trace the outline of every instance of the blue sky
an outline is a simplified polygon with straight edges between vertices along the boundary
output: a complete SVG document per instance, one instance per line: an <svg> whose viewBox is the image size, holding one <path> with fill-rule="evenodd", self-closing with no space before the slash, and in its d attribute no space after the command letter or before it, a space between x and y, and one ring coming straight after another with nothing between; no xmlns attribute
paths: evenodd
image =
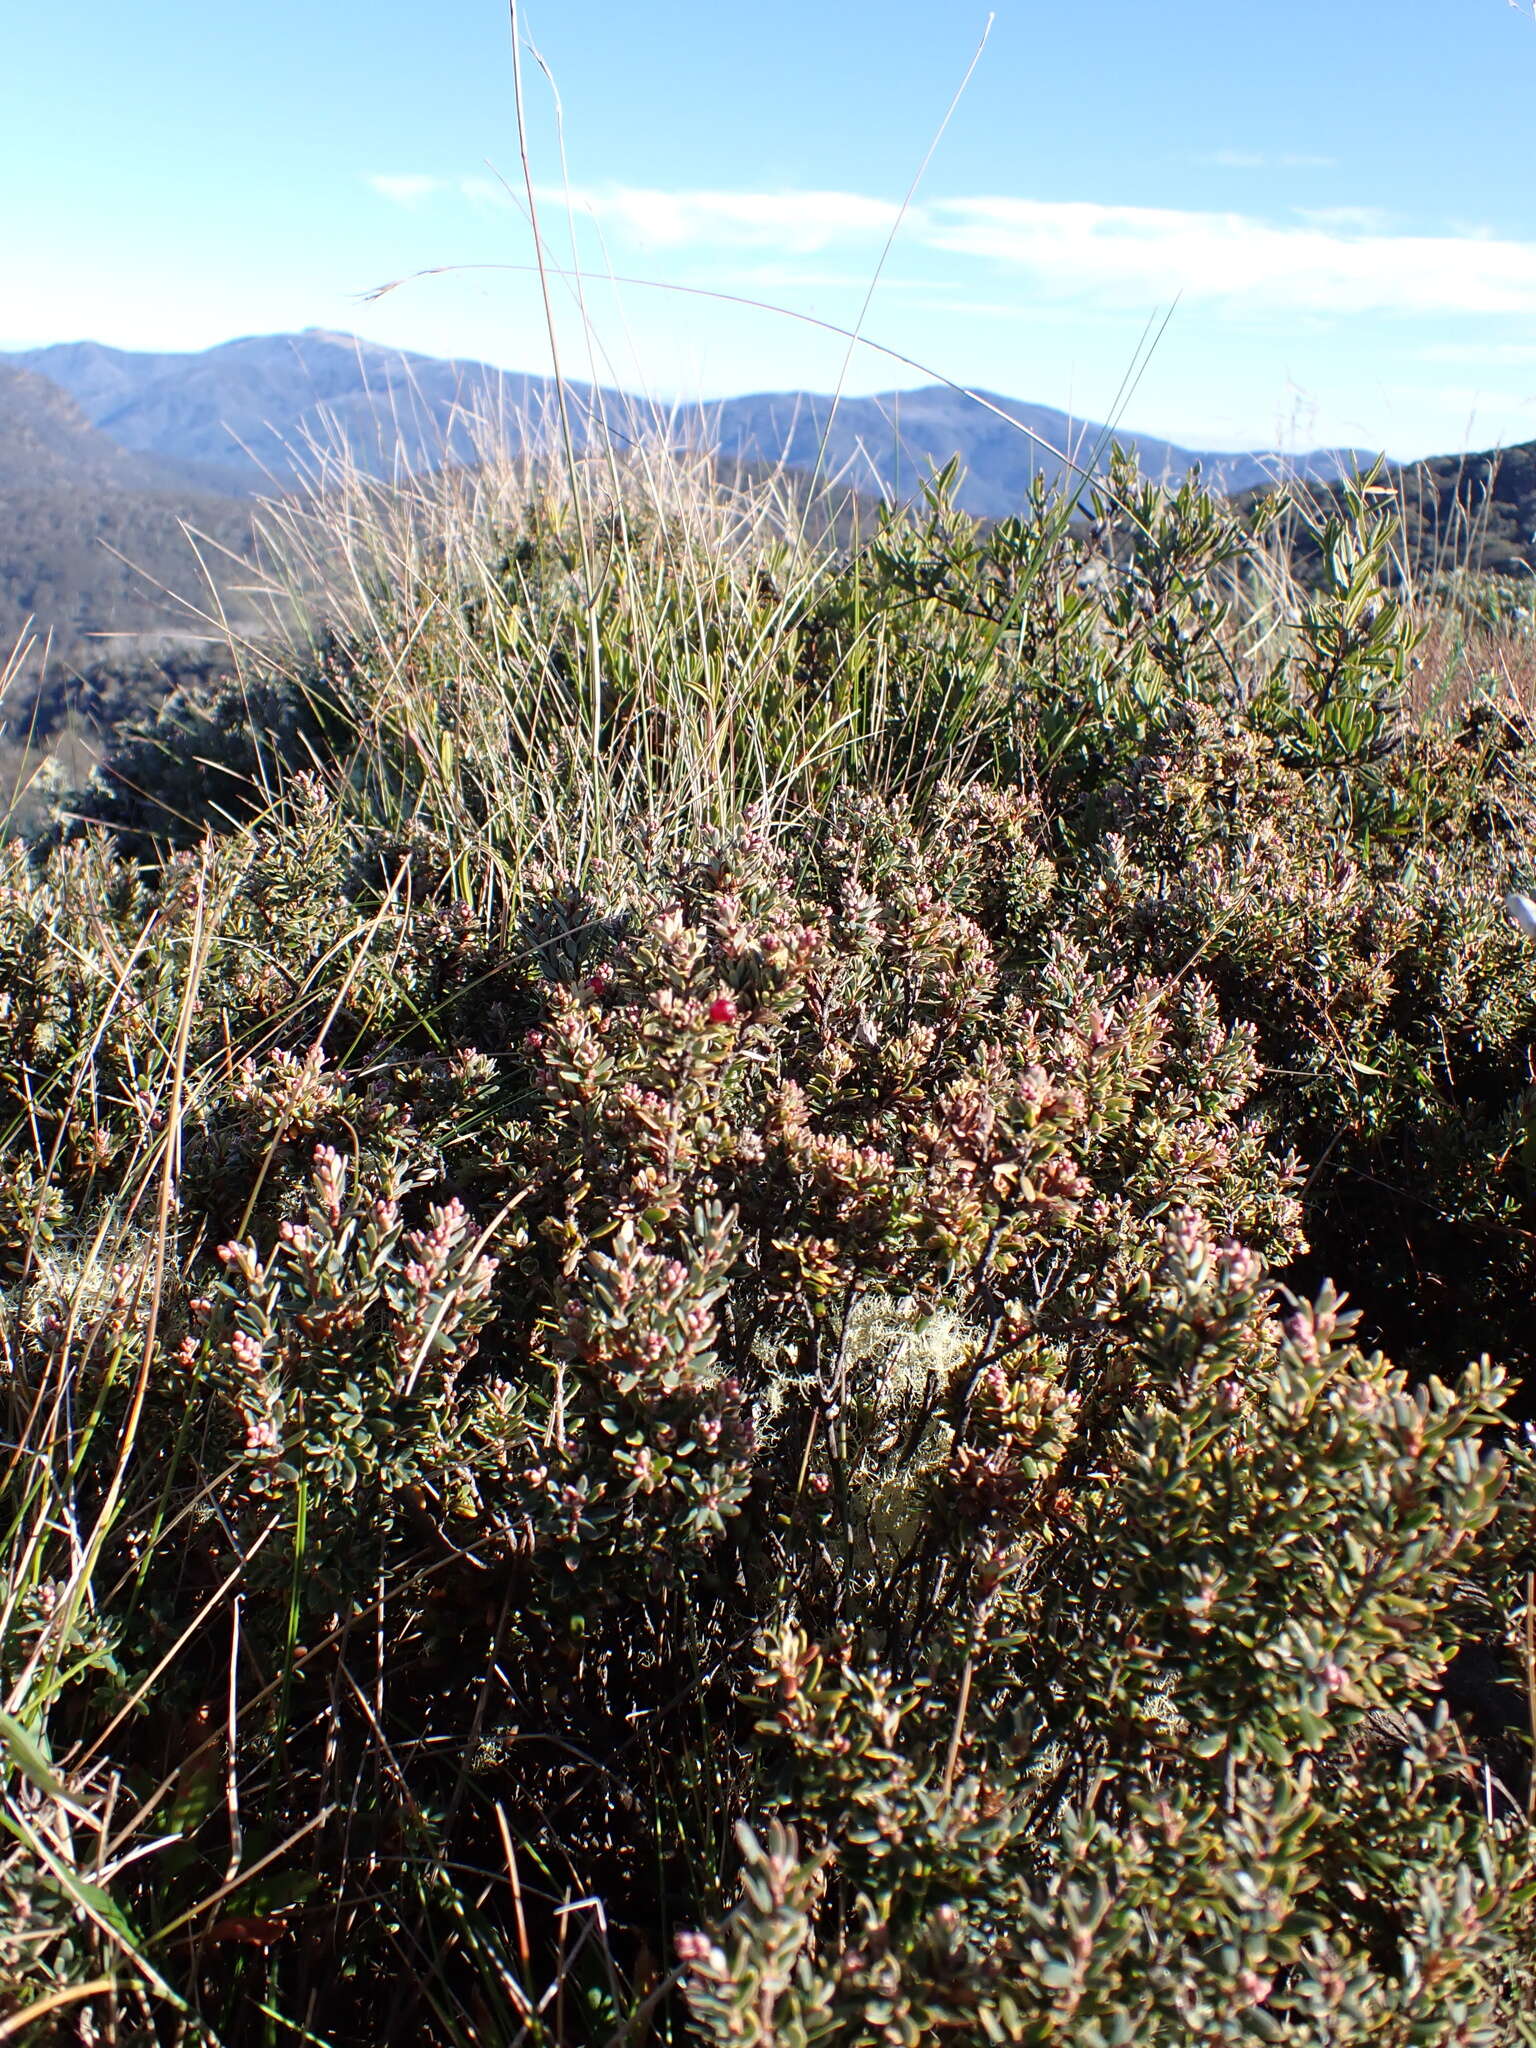
<svg viewBox="0 0 1536 2048"><path fill-rule="evenodd" d="M845 389L865 392L930 381L930 374L1211 447L1348 442L1404 455L1536 438L1536 174L1528 114L1536 84L1536 20L1501 0L1292 0L1284 9L1198 0L998 1L989 41L905 215L897 215L985 29L986 7L905 0L527 0L525 88L534 197L551 262L583 271L582 290L554 281L554 319L565 368L676 398L838 383L847 344L794 318L699 297L728 293L851 327L878 272L863 331L923 369L859 348L846 364ZM241 334L324 326L427 352L547 370L551 356L521 181L507 9L491 0L81 1L8 11L0 62L0 348L88 337L133 348L197 348ZM431 266L448 270L367 302L368 288ZM1150 360L1124 392L1143 335L1167 317ZM691 287L694 295L612 283L614 274Z"/></svg>

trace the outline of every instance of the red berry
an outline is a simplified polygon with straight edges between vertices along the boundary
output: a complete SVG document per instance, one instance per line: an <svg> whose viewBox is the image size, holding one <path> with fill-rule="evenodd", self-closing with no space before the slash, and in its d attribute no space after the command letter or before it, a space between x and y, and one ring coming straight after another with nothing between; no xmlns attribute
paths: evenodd
<svg viewBox="0 0 1536 2048"><path fill-rule="evenodd" d="M734 1001L727 995L722 995L715 998L710 1007L708 1015L711 1022L718 1025L725 1025L735 1021L738 1014Z"/></svg>

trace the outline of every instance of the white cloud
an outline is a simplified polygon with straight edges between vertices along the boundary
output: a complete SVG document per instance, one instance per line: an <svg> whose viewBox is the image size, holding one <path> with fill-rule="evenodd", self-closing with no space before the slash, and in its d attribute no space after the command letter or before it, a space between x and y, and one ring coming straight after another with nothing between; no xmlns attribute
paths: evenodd
<svg viewBox="0 0 1536 2048"><path fill-rule="evenodd" d="M427 198L447 189L447 181L431 176L411 174L381 174L368 177L367 182L379 195L398 205L415 209Z"/></svg>
<svg viewBox="0 0 1536 2048"><path fill-rule="evenodd" d="M541 202L569 204L650 247L679 247L701 243L713 246L754 247L801 254L810 253L852 237L884 237L901 211L893 202L841 191L738 192L719 190L668 191L614 185L602 188L540 191Z"/></svg>
<svg viewBox="0 0 1536 2048"><path fill-rule="evenodd" d="M1396 316L1491 316L1536 314L1536 243L1497 238L1486 231L1430 234L1389 233L1368 209L1317 210L1287 224L1236 211L1194 210L978 195L912 206L900 221L900 239L909 261L919 249L1013 273L1038 296L1142 311L1176 296L1232 313L1307 318L1373 313ZM764 251L781 258L816 255L836 247L872 257L901 214L893 201L846 191L667 190L616 185L539 189L540 208L584 213L614 238L648 251ZM479 205L514 206L505 189L484 177L452 180L398 174L371 178L372 188L394 204L412 207L444 191ZM951 265L948 288L964 284Z"/></svg>
<svg viewBox="0 0 1536 2048"><path fill-rule="evenodd" d="M1472 341L1428 344L1415 352L1419 360L1440 363L1458 363L1492 366L1520 366L1536 362L1536 343Z"/></svg>
<svg viewBox="0 0 1536 2048"><path fill-rule="evenodd" d="M924 238L932 247L1020 270L1047 288L1099 299L1132 296L1154 301L1175 295L1257 312L1512 314L1536 312L1536 244L1479 238L1348 233L1317 226L1283 226L1241 214L987 197L931 205Z"/></svg>
<svg viewBox="0 0 1536 2048"><path fill-rule="evenodd" d="M551 216L573 210L645 247L676 248L697 245L764 250L782 254L810 255L848 238L885 236L901 210L892 202L854 193L834 191L739 192L720 190L668 190L612 185L601 187L536 186L535 202ZM452 192L476 205L517 208L519 202L502 182L480 174L451 179L415 174L369 176L367 183L390 203L415 208L428 198Z"/></svg>
<svg viewBox="0 0 1536 2048"><path fill-rule="evenodd" d="M727 275L732 287L761 291L804 288L864 291L870 284L870 269L855 266L839 270L793 267L775 263L734 264ZM878 280L881 297L894 293L939 295L947 306L952 282L942 278L920 278L885 274Z"/></svg>
<svg viewBox="0 0 1536 2048"><path fill-rule="evenodd" d="M518 210L518 201L510 187L503 181L487 176L465 176L456 182L457 192L477 206L505 210Z"/></svg>
<svg viewBox="0 0 1536 2048"><path fill-rule="evenodd" d="M1437 381L1430 390L1403 382L1394 382L1384 387L1387 395L1400 400L1429 402L1460 419L1460 431L1454 438L1462 447L1485 448L1502 438L1506 442L1529 439L1529 416L1536 407L1536 392L1500 391L1472 384L1444 384ZM1505 427L1502 437L1498 429L1479 425L1479 421L1504 421Z"/></svg>
<svg viewBox="0 0 1536 2048"><path fill-rule="evenodd" d="M1380 208L1349 205L1338 205L1318 208L1295 208L1296 217L1306 225L1329 231L1368 233L1386 233L1392 225L1392 216Z"/></svg>

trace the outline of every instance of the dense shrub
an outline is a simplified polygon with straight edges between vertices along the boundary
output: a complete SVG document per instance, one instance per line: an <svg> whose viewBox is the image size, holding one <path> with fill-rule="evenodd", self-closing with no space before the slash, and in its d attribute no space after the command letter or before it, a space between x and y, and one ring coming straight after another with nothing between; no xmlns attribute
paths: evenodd
<svg viewBox="0 0 1536 2048"><path fill-rule="evenodd" d="M1429 728L1403 710L1413 632L1383 583L1385 536L1367 486L1318 542L1321 580L1279 624L1256 606L1252 536L1194 487L1167 498L1118 470L1086 530L1049 501L983 535L945 499L837 560L704 537L672 508L626 521L601 582L560 504L488 532L478 581L450 546L412 558L417 627L338 637L258 774L232 697L217 786L140 742L117 838L78 828L0 872L0 1243L7 1436L0 1986L79 2039L434 2041L1501 2043L1530 2038L1536 1887L1527 1815L1536 1478L1528 1448L1532 949L1499 908L1530 840L1524 730L1487 707Z"/></svg>

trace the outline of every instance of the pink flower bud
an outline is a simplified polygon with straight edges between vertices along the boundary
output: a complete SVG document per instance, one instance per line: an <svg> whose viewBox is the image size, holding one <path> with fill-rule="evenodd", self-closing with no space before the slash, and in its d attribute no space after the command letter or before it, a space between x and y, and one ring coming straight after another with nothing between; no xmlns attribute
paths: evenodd
<svg viewBox="0 0 1536 2048"><path fill-rule="evenodd" d="M711 1003L708 1014L710 1022L720 1026L736 1021L738 1013L733 999L727 995L719 995Z"/></svg>

